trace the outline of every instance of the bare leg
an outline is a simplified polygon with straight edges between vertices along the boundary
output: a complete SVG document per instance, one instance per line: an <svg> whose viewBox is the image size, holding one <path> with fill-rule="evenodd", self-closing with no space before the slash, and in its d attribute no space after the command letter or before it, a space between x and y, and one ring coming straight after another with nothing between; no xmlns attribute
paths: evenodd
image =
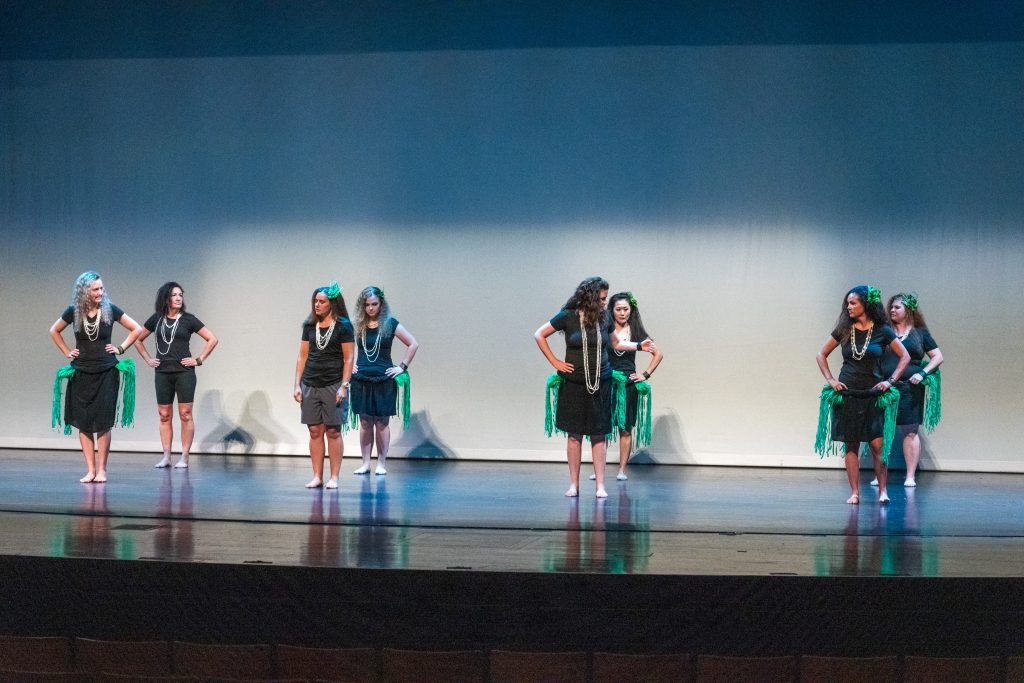
<svg viewBox="0 0 1024 683"><path fill-rule="evenodd" d="M914 431L908 431L904 437L903 442L903 449L906 466L906 478L904 486L908 487L912 487L916 486L916 471L919 464L921 444L919 435L915 427Z"/></svg>
<svg viewBox="0 0 1024 683"><path fill-rule="evenodd" d="M96 434L96 475L93 481L97 483L102 483L107 481L106 467L108 458L111 440L111 430Z"/></svg>
<svg viewBox="0 0 1024 683"><path fill-rule="evenodd" d="M326 488L337 488L337 479L340 472L343 452L343 445L340 428L331 426L326 429L327 451L329 459L331 476L326 485Z"/></svg>
<svg viewBox="0 0 1024 683"><path fill-rule="evenodd" d="M878 477L879 499L879 504L888 504L889 500L887 492L887 483L888 467L882 460L881 453L883 442L882 438L875 438L870 443L870 448L874 464L875 471Z"/></svg>
<svg viewBox="0 0 1024 683"><path fill-rule="evenodd" d="M846 502L849 504L859 504L859 442L845 442L845 464L847 476L851 491L851 495Z"/></svg>
<svg viewBox="0 0 1024 683"><path fill-rule="evenodd" d="M362 460L362 465L353 473L359 475L369 473L374 439L374 422L372 418L360 415L359 419L360 427L359 435Z"/></svg>
<svg viewBox="0 0 1024 683"><path fill-rule="evenodd" d="M386 459L388 454L390 443L390 436L389 417L376 418L375 429L375 437L377 452L378 463L375 472L378 476L387 474L386 467Z"/></svg>
<svg viewBox="0 0 1024 683"><path fill-rule="evenodd" d="M308 425L308 429L310 437L309 442L309 449L314 476L306 485L306 488L313 488L320 487L323 482L323 468L325 452L324 440L325 426L322 424Z"/></svg>
<svg viewBox="0 0 1024 683"><path fill-rule="evenodd" d="M569 435L567 441L567 458L570 477L570 486L565 495L570 497L574 497L578 496L580 471L582 454L582 437L578 435Z"/></svg>
<svg viewBox="0 0 1024 683"><path fill-rule="evenodd" d="M632 449L632 435L631 431L619 430L619 471L616 479L622 480L626 480L626 467L629 460Z"/></svg>
<svg viewBox="0 0 1024 683"><path fill-rule="evenodd" d="M160 440L163 452L163 458L153 467L160 468L164 468L170 466L170 457L172 446L173 435L172 414L172 404L158 404L159 428L159 432Z"/></svg>
<svg viewBox="0 0 1024 683"><path fill-rule="evenodd" d="M93 434L80 431L79 434L81 447L87 467L87 473L80 480L81 483L91 483L95 478L96 473L95 450L94 438Z"/></svg>
<svg viewBox="0 0 1024 683"><path fill-rule="evenodd" d="M193 403L179 403L178 408L178 412L181 425L181 433L182 451L181 458L175 466L177 468L187 468L189 463L189 457L190 451L194 438L195 428L192 407Z"/></svg>
<svg viewBox="0 0 1024 683"><path fill-rule="evenodd" d="M605 438L592 436L591 441L592 458L594 467L596 483L596 498L607 498L607 493L604 486L604 471L606 462L607 442Z"/></svg>

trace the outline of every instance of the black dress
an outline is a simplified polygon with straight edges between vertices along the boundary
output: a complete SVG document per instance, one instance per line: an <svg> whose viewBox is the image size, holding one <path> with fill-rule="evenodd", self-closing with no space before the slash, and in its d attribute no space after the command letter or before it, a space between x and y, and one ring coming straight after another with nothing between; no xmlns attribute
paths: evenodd
<svg viewBox="0 0 1024 683"><path fill-rule="evenodd" d="M848 387L842 392L843 400L834 412L832 422L832 441L851 442L866 442L883 436L883 412L874 405L881 392L871 389L884 379L881 369L881 360L884 352L897 336L889 325L876 325L870 331L870 341L867 340L869 332L857 330L851 327L849 340L842 342L838 328L832 332L832 337L841 344L843 363L838 380ZM866 344L866 350L860 360L854 357L851 344L855 344L859 354Z"/></svg>
<svg viewBox="0 0 1024 683"><path fill-rule="evenodd" d="M636 425L639 398L635 383L628 379L630 375L636 372L636 351L618 351L613 348L609 356L610 364L613 371L619 371L625 374L627 378L625 389L626 412L624 425L619 425L620 429L625 432L631 431ZM628 340L635 343L635 340Z"/></svg>
<svg viewBox="0 0 1024 683"><path fill-rule="evenodd" d="M352 376L351 391L353 413L370 417L388 417L397 415L397 385L394 378L386 376L386 370L394 365L391 354L395 331L400 323L395 319L389 318L376 328L366 328L365 338L355 340L358 348L357 372ZM382 334L378 347L377 347L378 336Z"/></svg>
<svg viewBox="0 0 1024 683"><path fill-rule="evenodd" d="M902 426L917 426L923 423L925 387L921 384L914 385L908 381L914 374L919 373L928 360L928 353L939 347L926 327L922 328L913 327L902 342L912 360L905 369L896 386L900 393L900 399L896 424ZM885 377L890 377L896 369L900 358L887 347L882 359L882 371Z"/></svg>
<svg viewBox="0 0 1024 683"><path fill-rule="evenodd" d="M76 347L79 351L78 357L73 359L70 364L76 370L69 380L65 398L64 417L66 423L86 433L100 433L108 431L114 426L120 382L116 356L106 351L105 346L111 343L113 323L119 321L124 314L119 307L111 305L111 323L100 320L97 337L91 340L85 332L85 322L96 322L96 317L83 319L79 330L75 331ZM60 318L70 325L74 323L74 308L69 305Z"/></svg>
<svg viewBox="0 0 1024 683"><path fill-rule="evenodd" d="M578 312L574 309L563 309L549 321L553 328L564 333L566 346L565 361L573 365L573 373L558 372L563 381L559 389L555 423L556 429L568 434L603 438L612 432L612 399L613 391L608 349L612 343L604 321L599 321L596 328L591 327L584 332L581 328ZM599 373L599 388L592 394L586 385L583 350L584 333L588 349L588 361L591 380ZM600 341L600 355L597 350Z"/></svg>

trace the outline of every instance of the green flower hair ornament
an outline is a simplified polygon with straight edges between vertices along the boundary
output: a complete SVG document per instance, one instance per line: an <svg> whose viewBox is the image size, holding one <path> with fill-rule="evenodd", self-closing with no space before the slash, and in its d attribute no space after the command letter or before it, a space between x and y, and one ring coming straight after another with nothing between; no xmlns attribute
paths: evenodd
<svg viewBox="0 0 1024 683"><path fill-rule="evenodd" d="M627 292L628 301L633 309L636 309L638 306L637 300L632 292Z"/></svg>
<svg viewBox="0 0 1024 683"><path fill-rule="evenodd" d="M378 296L383 299L386 298L384 291L384 290L378 287L377 290L379 294Z"/></svg>
<svg viewBox="0 0 1024 683"><path fill-rule="evenodd" d="M337 299L341 295L342 289L337 281L333 280L330 284L325 287L325 295L330 299Z"/></svg>
<svg viewBox="0 0 1024 683"><path fill-rule="evenodd" d="M899 296L908 310L915 311L917 310L919 304L918 299L915 293L901 293Z"/></svg>
<svg viewBox="0 0 1024 683"><path fill-rule="evenodd" d="M869 285L867 288L867 292L866 303L873 305L880 304L881 300L881 293L879 289Z"/></svg>

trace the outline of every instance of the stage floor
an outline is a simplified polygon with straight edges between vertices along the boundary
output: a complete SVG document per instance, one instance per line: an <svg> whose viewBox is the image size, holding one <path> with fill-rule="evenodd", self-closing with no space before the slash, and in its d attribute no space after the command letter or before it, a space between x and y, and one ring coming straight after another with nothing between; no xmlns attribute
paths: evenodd
<svg viewBox="0 0 1024 683"><path fill-rule="evenodd" d="M358 460L346 458L339 491L305 490L310 473L308 459L292 457L196 455L189 470L155 470L153 453L114 453L107 484L78 484L84 466L77 451L0 450L0 555L296 566L502 572L566 572L644 575L1006 577L1024 576L1024 508L1018 500L1024 474L921 473L917 489L903 489L901 472L894 472L890 506L881 507L864 471L861 506L849 506L842 464L827 470L639 465L631 468L629 482L614 481L615 466L609 466L608 499L595 499L592 482L584 481L579 499L564 498L568 472L564 464L505 462L392 460L386 477L352 475Z"/></svg>

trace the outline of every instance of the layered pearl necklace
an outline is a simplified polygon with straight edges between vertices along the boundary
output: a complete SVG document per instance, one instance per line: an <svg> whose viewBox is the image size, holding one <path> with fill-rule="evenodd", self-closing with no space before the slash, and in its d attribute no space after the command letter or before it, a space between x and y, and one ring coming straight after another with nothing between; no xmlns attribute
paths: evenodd
<svg viewBox="0 0 1024 683"><path fill-rule="evenodd" d="M914 328L913 326L909 326L904 333L897 335L897 339L902 342L905 341Z"/></svg>
<svg viewBox="0 0 1024 683"><path fill-rule="evenodd" d="M178 325L183 316L179 313L175 319L172 326L167 323L167 316L162 316L161 321L160 330L157 341L157 348L158 356L168 356L170 351L171 344L174 339ZM163 351L160 347L160 341L162 341L166 347Z"/></svg>
<svg viewBox="0 0 1024 683"><path fill-rule="evenodd" d="M331 325L327 328L325 333L321 336L321 329L318 324L315 327L315 344L318 350L321 351L325 350L336 326L337 319L332 319Z"/></svg>
<svg viewBox="0 0 1024 683"><path fill-rule="evenodd" d="M851 328L850 346L852 358L856 360L861 360L866 355L873 331L873 322L868 328L866 332L866 337L862 349L858 352L856 345L856 328Z"/></svg>
<svg viewBox="0 0 1024 683"><path fill-rule="evenodd" d="M101 311L97 311L95 322L90 323L86 315L82 321L82 325L85 332L86 336L89 341L98 341L101 319Z"/></svg>
<svg viewBox="0 0 1024 683"><path fill-rule="evenodd" d="M595 373L592 381L590 374L590 368L588 348L588 338L587 331L584 327L584 317L582 312L579 312L580 330L581 328L585 385L589 394L593 395L599 390L601 377L601 360L602 340L600 330L600 320L595 325L595 332L597 342L595 356Z"/></svg>
<svg viewBox="0 0 1024 683"><path fill-rule="evenodd" d="M373 363L378 359L381 347L382 338L384 338L383 329L378 321L377 335L372 347L367 348L366 337L366 328L364 328L361 334L361 343L364 354L368 362Z"/></svg>
<svg viewBox="0 0 1024 683"><path fill-rule="evenodd" d="M628 326L623 328L623 334L616 334L617 337L620 342L624 342L629 341L630 336L630 330ZM630 350L621 350L621 351L613 346L613 350L617 357L621 357Z"/></svg>

